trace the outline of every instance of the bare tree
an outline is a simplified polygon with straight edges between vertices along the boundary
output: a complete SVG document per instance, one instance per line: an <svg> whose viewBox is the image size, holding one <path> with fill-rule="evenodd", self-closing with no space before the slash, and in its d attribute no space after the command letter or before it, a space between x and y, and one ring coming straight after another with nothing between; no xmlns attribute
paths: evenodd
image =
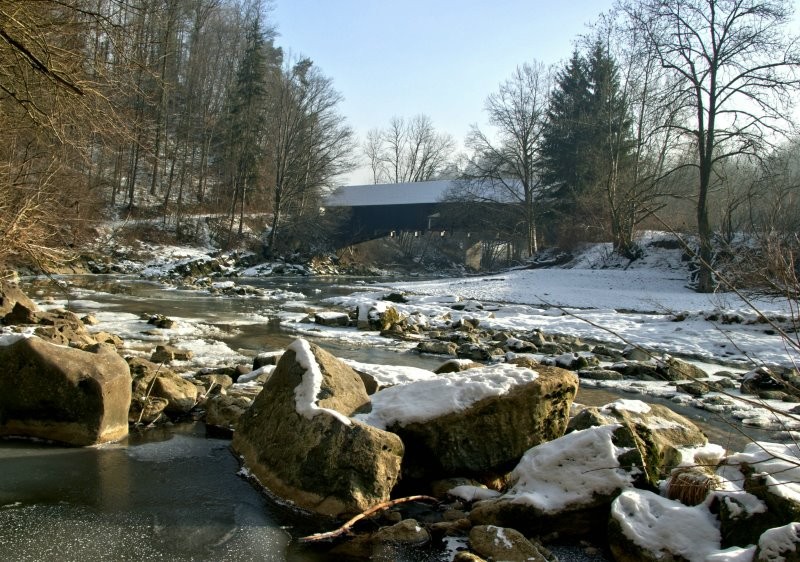
<svg viewBox="0 0 800 562"><path fill-rule="evenodd" d="M369 132L363 149L372 171L374 183L396 183L419 182L435 179L448 168L455 148L455 142L449 134L436 132L431 119L424 115L418 115L408 120L401 117L393 117L387 129L374 129Z"/></svg>
<svg viewBox="0 0 800 562"><path fill-rule="evenodd" d="M332 80L324 76L307 58L285 66L271 94L267 114L267 163L273 171L273 183L266 188L271 191L273 217L268 245L271 254L278 250L279 232L286 213L293 209L297 220L310 201L318 201L322 187L329 187L334 177L351 169L350 153L353 149L353 133L338 112L341 95L333 89Z"/></svg>
<svg viewBox="0 0 800 562"><path fill-rule="evenodd" d="M616 252L633 259L640 254L634 239L637 226L667 205L669 197L676 196L673 179L666 173L675 159L676 135L672 126L685 116L685 108L674 100L665 101L662 92L669 89L669 81L675 79L661 66L659 57L637 22L632 20L624 10L616 10L602 16L595 26L595 34L587 40L590 46L600 40L616 61L619 74L619 97L629 120L631 147L625 150L625 166L619 167L621 152L619 142L607 143L606 164L601 163L600 192L606 201L608 220Z"/></svg>
<svg viewBox="0 0 800 562"><path fill-rule="evenodd" d="M536 198L542 184L539 170L541 155L541 141L551 85L551 73L541 62L532 62L518 67L510 78L500 85L499 90L487 98L485 106L489 122L494 130L490 135L474 125L465 143L472 154L462 177L465 181L461 185L462 196L475 200L491 201L503 204L514 203L523 226L525 243L525 254L530 255L537 251L537 219Z"/></svg>
<svg viewBox="0 0 800 562"><path fill-rule="evenodd" d="M646 38L658 57L660 64L676 77L665 97L671 104L677 103L691 109L692 119L668 125L677 136L689 140L695 148L696 159L691 165L697 169L696 210L700 268L697 289L703 293L715 290L711 264L713 260L712 230L709 218L709 195L716 169L724 159L739 155L760 156L785 129L787 110L798 84L798 66L797 39L788 36L786 31L792 13L786 0L641 0L627 5L629 16L646 32Z"/></svg>
<svg viewBox="0 0 800 562"><path fill-rule="evenodd" d="M72 241L83 214L89 214L96 210L88 180L91 176L91 144L93 140L110 133L115 124L116 110L103 94L105 87L101 73L94 71L84 55L88 40L87 29L106 25L101 15L70 2L44 0L36 3L9 0L0 3L0 263L28 261L41 266L47 261L65 258L64 248Z"/></svg>

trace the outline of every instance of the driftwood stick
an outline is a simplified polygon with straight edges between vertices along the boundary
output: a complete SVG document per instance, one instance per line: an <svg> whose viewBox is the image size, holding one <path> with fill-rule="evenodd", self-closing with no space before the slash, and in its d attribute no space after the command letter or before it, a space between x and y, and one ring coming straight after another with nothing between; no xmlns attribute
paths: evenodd
<svg viewBox="0 0 800 562"><path fill-rule="evenodd" d="M342 535L348 532L356 522L369 517L380 511L384 510L399 504L414 501L426 501L439 502L436 498L424 495L414 495L383 502L353 517L337 529L332 531L310 535L299 539L300 542L314 542L332 539Z"/></svg>

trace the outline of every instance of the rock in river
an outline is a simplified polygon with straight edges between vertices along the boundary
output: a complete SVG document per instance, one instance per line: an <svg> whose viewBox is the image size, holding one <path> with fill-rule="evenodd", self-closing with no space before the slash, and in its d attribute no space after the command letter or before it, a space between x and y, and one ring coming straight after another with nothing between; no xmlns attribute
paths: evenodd
<svg viewBox="0 0 800 562"><path fill-rule="evenodd" d="M289 346L253 404L240 420L232 444L235 451L242 457L245 467L271 492L301 508L318 513L332 516L363 511L387 499L398 478L404 445L397 436L356 421L349 417L370 401L360 377L346 365L322 349L298 339Z"/></svg>
<svg viewBox="0 0 800 562"><path fill-rule="evenodd" d="M118 440L128 434L128 411L131 399L131 379L127 363L114 351L113 346L99 346L96 353L52 344L35 337L20 340L6 347L0 347L0 434L33 437L82 446Z"/></svg>

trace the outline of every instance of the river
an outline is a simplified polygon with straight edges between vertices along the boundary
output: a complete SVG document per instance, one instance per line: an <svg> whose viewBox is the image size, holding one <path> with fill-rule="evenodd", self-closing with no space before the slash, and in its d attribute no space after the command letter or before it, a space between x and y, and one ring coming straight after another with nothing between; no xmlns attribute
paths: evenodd
<svg viewBox="0 0 800 562"><path fill-rule="evenodd" d="M325 555L292 539L321 529L319 520L309 520L275 504L238 474L238 462L228 449L229 441L207 437L202 423L185 423L134 433L118 444L78 449L21 441L0 441L0 560L30 561L153 560L248 560L308 562L326 559ZM158 313L176 319L183 328L178 342L206 341L208 356L199 360L246 358L259 352L282 349L296 337L275 320L282 315L312 310L326 297L370 287L366 282L350 279L340 283L306 278L247 280L267 291L267 298L239 298L171 288L130 278L93 276L61 279L59 287L50 280L30 280L26 289L39 300L53 299L81 314L91 311L101 319L101 328L120 331L133 350L154 346L142 328L141 315ZM316 342L338 356L369 363L406 365L432 369L443 363L441 358L425 356L390 345L371 345L322 338ZM426 550L400 553L393 560L450 560L443 545L434 545ZM577 401L598 405L614 400L617 395L601 390L581 390ZM713 422L705 427L712 437L726 438L731 433ZM215 357L214 342L224 342L227 352ZM702 412L683 411L699 420Z"/></svg>

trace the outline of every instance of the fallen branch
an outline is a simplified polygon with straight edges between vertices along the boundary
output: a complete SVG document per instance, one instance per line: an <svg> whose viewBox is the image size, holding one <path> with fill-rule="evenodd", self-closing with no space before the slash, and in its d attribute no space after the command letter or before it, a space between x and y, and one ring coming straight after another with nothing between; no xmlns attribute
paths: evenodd
<svg viewBox="0 0 800 562"><path fill-rule="evenodd" d="M332 539L342 535L348 532L356 522L369 517L380 511L384 510L399 504L414 501L426 501L439 502L436 498L424 495L414 495L384 502L377 505L353 517L336 530L315 534L300 538L299 541L303 543L320 541Z"/></svg>

